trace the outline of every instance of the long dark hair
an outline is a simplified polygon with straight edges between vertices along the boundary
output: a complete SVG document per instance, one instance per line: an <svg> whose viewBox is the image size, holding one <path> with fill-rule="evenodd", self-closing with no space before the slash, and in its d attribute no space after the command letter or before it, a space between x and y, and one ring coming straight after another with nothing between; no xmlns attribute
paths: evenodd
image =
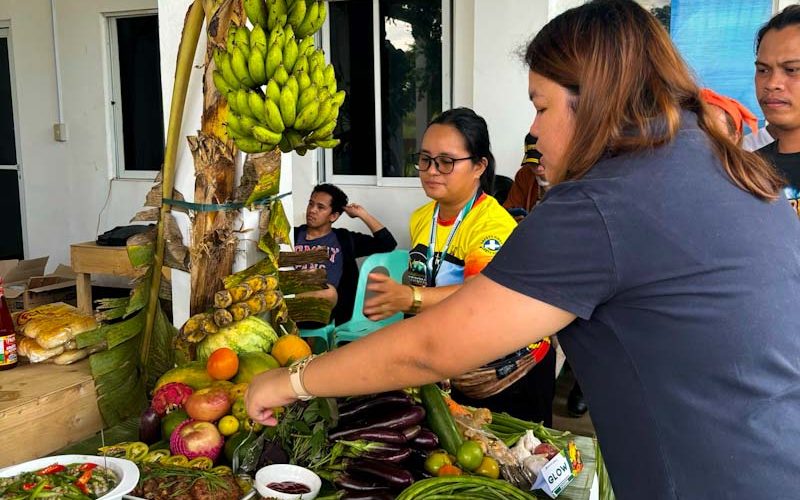
<svg viewBox="0 0 800 500"><path fill-rule="evenodd" d="M595 0L567 11L549 22L527 46L525 60L530 70L559 84L575 96L575 132L563 159L566 166L565 179L576 179L584 176L602 156L649 149L671 142L679 131L682 109L697 113L699 127L708 134L714 150L721 161L727 174L735 185L761 199L776 200L783 182L776 172L757 155L743 151L724 134L716 129L699 96L700 90L665 30L653 15L631 0Z"/></svg>
<svg viewBox="0 0 800 500"><path fill-rule="evenodd" d="M445 111L430 122L427 127L436 124L452 126L459 131L463 138L470 155L474 157L473 163L477 163L483 158L487 158L487 165L480 178L480 187L487 194L493 194L495 171L495 159L492 155L487 123L484 118L475 113L471 108L460 107Z"/></svg>

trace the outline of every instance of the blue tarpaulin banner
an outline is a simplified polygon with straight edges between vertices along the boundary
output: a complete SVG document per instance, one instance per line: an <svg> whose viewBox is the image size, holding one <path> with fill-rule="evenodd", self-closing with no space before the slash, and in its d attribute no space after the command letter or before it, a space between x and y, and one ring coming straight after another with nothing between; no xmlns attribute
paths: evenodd
<svg viewBox="0 0 800 500"><path fill-rule="evenodd" d="M749 108L760 119L760 126L764 123L763 115L756 100L754 85L755 37L758 30L772 16L773 0L671 0L670 34L682 55L695 73L701 86L710 88L717 92L737 99Z"/></svg>

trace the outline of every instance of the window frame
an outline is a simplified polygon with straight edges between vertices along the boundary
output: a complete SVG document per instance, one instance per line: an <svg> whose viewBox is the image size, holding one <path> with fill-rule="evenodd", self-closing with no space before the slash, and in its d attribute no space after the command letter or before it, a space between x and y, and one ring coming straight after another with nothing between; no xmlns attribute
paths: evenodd
<svg viewBox="0 0 800 500"><path fill-rule="evenodd" d="M5 21L0 21L0 38L5 38L7 42L8 52L9 68L8 66L11 94L12 117L14 125L14 143L16 160L16 164L0 164L0 170L15 170L21 173L21 158L19 126L19 116L17 102L17 98L14 67L12 38L11 37L11 27L9 22ZM22 199L21 178L19 176L20 188L20 199Z"/></svg>
<svg viewBox="0 0 800 500"><path fill-rule="evenodd" d="M16 156L16 164L12 165L8 165L4 164L0 165L0 170L12 170L17 172L18 193L19 193L18 199L20 206L20 221L23 255L27 257L29 254L29 245L27 229L26 204L24 185L24 179L22 153L21 146L21 129L18 104L18 97L16 89L16 81L14 57L12 32L10 20L0 20L0 38L5 38L7 42L8 54L9 78L10 82L11 96L12 117L14 122L14 140Z"/></svg>
<svg viewBox="0 0 800 500"><path fill-rule="evenodd" d="M418 177L389 177L383 175L382 106L381 92L380 29L381 18L380 11L380 0L372 0L373 10L373 65L374 87L376 91L375 114L375 142L376 146L375 175L359 175L333 174L333 151L329 149L324 149L324 154L318 155L319 161L324 165L319 170L324 173L324 181L339 185L354 185L388 187L420 187ZM452 26L453 0L441 0L442 4L442 111L452 108ZM326 20L321 30L321 44L324 50L326 63L331 63L330 50L330 15Z"/></svg>
<svg viewBox="0 0 800 500"><path fill-rule="evenodd" d="M147 170L126 170L125 165L125 137L124 137L119 60L119 49L117 27L117 19L158 15L158 9L140 9L114 12L105 14L107 31L108 63L109 80L110 84L108 105L111 118L111 155L114 163L113 167L114 179L129 179L154 181L161 169Z"/></svg>

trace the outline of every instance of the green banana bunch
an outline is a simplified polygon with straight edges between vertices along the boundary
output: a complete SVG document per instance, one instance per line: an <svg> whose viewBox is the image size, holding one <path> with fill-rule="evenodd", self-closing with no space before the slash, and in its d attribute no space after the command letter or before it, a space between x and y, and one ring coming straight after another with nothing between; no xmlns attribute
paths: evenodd
<svg viewBox="0 0 800 500"><path fill-rule="evenodd" d="M325 2L320 0L294 0L290 8L287 22L293 26L298 37L306 37L314 33L320 29L326 18L327 14L327 8Z"/></svg>
<svg viewBox="0 0 800 500"><path fill-rule="evenodd" d="M243 0L243 7L248 18L254 26L266 27L268 22L268 11L267 6L264 0Z"/></svg>
<svg viewBox="0 0 800 500"><path fill-rule="evenodd" d="M215 51L213 55L217 68L213 74L214 85L228 100L229 110L226 126L228 135L242 151L249 153L269 151L277 147L284 152L296 151L300 156L313 149L335 147L340 142L333 137L340 109L346 92L338 90L335 71L332 65L326 64L324 52L315 47L312 34L321 26L327 14L324 0L243 0L243 7L254 28L230 26L225 51Z"/></svg>

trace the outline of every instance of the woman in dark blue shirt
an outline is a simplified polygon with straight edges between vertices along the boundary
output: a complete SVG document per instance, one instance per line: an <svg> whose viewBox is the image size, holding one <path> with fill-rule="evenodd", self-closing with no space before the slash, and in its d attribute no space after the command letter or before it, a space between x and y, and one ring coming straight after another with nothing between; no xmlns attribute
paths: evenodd
<svg viewBox="0 0 800 500"><path fill-rule="evenodd" d="M271 408L308 395L333 396L370 393L443 379L487 362L556 331L587 398L615 492L621 499L797 498L800 463L800 228L787 201L778 198L781 180L760 158L741 150L714 126L691 74L659 22L638 4L625 0L597 0L568 11L549 22L528 46L529 92L537 112L532 128L552 187L540 205L522 222L484 272L436 307L311 362L295 374L275 369L258 376L249 390L248 410L257 421L270 422Z"/></svg>

